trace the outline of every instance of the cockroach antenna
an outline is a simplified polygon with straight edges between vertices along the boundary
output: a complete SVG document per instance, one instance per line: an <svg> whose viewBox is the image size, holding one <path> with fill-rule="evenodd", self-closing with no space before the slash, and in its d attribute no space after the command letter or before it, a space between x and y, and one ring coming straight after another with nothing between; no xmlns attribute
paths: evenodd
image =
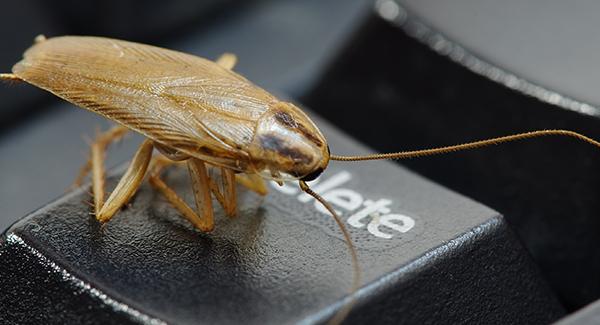
<svg viewBox="0 0 600 325"><path fill-rule="evenodd" d="M18 77L12 74L8 73L0 73L0 80L1 80L7 83L20 83L21 81Z"/></svg>
<svg viewBox="0 0 600 325"><path fill-rule="evenodd" d="M349 233L343 222L329 203L323 198L311 189L305 181L299 181L299 185L302 190L314 198L326 208L332 216L343 234L351 256L353 272L353 279L351 288L349 292L350 294L350 301L343 306L328 322L330 324L340 324L347 316L351 310L356 300L355 295L360 285L361 279L361 274L358 259L356 248L354 246Z"/></svg>
<svg viewBox="0 0 600 325"><path fill-rule="evenodd" d="M588 143L600 148L600 142L574 131L557 129L550 129L546 130L540 130L493 138L455 145L436 148L390 153L376 154L357 156L353 156L331 155L329 159L339 161L358 161L373 160L396 159L404 159L444 154L489 146L509 142L539 137L550 136L562 136L571 137Z"/></svg>

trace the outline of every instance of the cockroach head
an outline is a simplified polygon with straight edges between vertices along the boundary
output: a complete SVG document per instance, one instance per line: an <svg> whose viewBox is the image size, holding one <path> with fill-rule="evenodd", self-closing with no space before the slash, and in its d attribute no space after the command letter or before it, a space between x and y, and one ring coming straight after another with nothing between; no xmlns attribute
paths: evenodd
<svg viewBox="0 0 600 325"><path fill-rule="evenodd" d="M310 173L304 176L299 180L301 180L306 182L311 181L315 179L322 174L322 172L326 169L323 167L319 166L317 169Z"/></svg>
<svg viewBox="0 0 600 325"><path fill-rule="evenodd" d="M291 103L277 102L259 119L255 134L250 151L251 156L257 171L267 178L278 180L294 180L299 179L307 181L314 179L327 167L329 160L329 151L326 140L320 131L305 113Z"/></svg>

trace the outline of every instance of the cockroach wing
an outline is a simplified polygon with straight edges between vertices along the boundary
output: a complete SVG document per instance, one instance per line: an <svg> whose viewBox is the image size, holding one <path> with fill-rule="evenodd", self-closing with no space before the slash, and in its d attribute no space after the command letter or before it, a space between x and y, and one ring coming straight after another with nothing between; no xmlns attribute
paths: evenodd
<svg viewBox="0 0 600 325"><path fill-rule="evenodd" d="M208 161L243 171L243 157L247 156L246 148L252 140L257 120L277 100L271 95L239 75L203 58L147 45L105 38L65 36L45 40L37 43L25 52L23 60L13 66L13 73L22 79L77 105L100 114L171 148Z"/></svg>

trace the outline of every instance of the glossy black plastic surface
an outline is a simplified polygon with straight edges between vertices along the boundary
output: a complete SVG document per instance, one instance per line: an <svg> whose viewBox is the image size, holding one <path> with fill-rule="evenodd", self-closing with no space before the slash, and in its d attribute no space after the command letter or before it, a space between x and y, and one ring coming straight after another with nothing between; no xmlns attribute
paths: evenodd
<svg viewBox="0 0 600 325"><path fill-rule="evenodd" d="M346 244L331 218L318 210L313 201L304 202L295 186L280 188L274 185L266 199L241 189L239 217L229 220L218 208L216 230L209 235L196 231L157 193L147 186L143 187L130 204L105 226L99 226L85 201L91 199L84 190L73 193L23 219L6 232L0 250L0 288L12 294L3 296L0 313L2 321L113 322L223 323L272 324L299 322L322 323L337 310L350 287L351 271ZM546 323L561 316L564 312L541 278L535 266L500 216L494 211L430 182L388 162L373 162L366 164L333 163L320 180L322 194L339 209L347 223L354 217L357 227L348 225L358 250L364 282L349 320L360 323L433 322L464 322L503 323L509 314L513 322ZM338 153L365 152L363 147L321 122L333 151ZM167 179L190 201L191 195L184 171L172 170ZM363 209L382 200L390 201L384 208L356 219ZM382 220L395 214L395 224L407 232L396 231Z"/></svg>

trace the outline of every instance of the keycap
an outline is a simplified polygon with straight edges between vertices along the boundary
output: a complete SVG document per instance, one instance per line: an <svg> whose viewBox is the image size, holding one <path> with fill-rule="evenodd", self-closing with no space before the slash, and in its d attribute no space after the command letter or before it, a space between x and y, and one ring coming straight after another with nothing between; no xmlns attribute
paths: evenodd
<svg viewBox="0 0 600 325"><path fill-rule="evenodd" d="M508 2L501 13L498 4L465 2L442 3L407 1L378 1L389 9L379 8L358 31L348 47L338 55L303 101L310 107L317 107L321 115L350 134L381 152L431 148L540 129L571 129L600 140L600 124L592 104L579 97L581 112L562 99L574 95L566 88L556 88L566 81L546 79L543 50L538 49L539 65L523 70L505 70L516 64L508 51L494 52L500 40L512 48L514 57L524 47L514 46L523 40L523 35L513 27L528 23L525 19L563 13L541 4L529 4L527 9L514 10L521 2ZM439 183L498 210L517 234L568 311L574 311L600 298L600 244L598 211L600 154L596 148L571 139L553 137L526 141L442 156L401 161L403 165ZM538 33L554 46L577 41L580 47L567 47L577 52L589 45L586 38L571 39L555 38L541 29L522 31L527 35ZM489 30L488 21L496 26L500 17L506 17L507 12L520 13L511 17L516 21L497 31L497 37ZM575 29L596 21L582 16L583 21L575 21L571 11L563 19L575 23ZM597 67L586 61L567 61L578 69L593 71ZM587 80L585 75L571 74L574 85ZM543 85L553 85L552 89L537 93ZM570 34L571 23L565 23L562 28ZM381 11L396 15L382 19ZM487 38L473 36L481 31L487 33ZM521 81L523 75L533 79ZM546 58L559 55L551 52ZM529 54L519 60L531 59ZM544 13L535 10L544 7ZM535 92L541 99L532 97Z"/></svg>
<svg viewBox="0 0 600 325"><path fill-rule="evenodd" d="M323 323L343 306L351 285L352 270L346 245L332 218L314 201L299 191L297 184L270 185L270 194L264 198L239 188L239 216L229 219L216 207L216 227L213 233L205 234L193 229L159 194L146 185L139 191L130 204L104 226L99 225L90 213L88 187L79 189L36 211L18 222L4 233L0 247L0 289L7 294L0 297L0 318L1 322L106 323L244 323L248 324ZM461 323L548 323L564 315L564 311L504 218L497 212L391 162L350 163L332 162L330 168L311 186L338 210L350 232L358 252L363 279L348 323ZM339 154L366 153L370 150L322 120L316 119L328 139L332 151ZM191 203L192 197L184 169L173 169L164 178ZM116 175L109 180L109 189L115 182Z"/></svg>

